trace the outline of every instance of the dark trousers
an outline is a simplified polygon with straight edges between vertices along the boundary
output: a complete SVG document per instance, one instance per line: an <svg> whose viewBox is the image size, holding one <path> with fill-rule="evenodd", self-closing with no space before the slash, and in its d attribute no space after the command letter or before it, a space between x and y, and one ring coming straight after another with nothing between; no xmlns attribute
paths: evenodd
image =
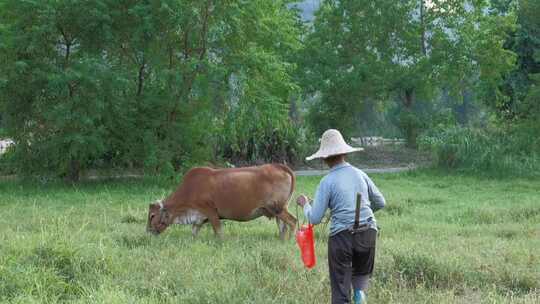
<svg viewBox="0 0 540 304"><path fill-rule="evenodd" d="M332 304L337 304L350 303L352 282L360 276L369 275L373 272L377 231L373 228L362 232L353 234L349 230L342 231L330 237L328 244L328 259L332 297Z"/></svg>

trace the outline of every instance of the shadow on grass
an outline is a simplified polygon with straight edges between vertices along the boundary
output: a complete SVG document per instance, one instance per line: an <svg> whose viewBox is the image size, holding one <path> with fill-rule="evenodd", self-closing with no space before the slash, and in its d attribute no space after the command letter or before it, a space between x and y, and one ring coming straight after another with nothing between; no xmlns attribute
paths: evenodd
<svg viewBox="0 0 540 304"><path fill-rule="evenodd" d="M133 249L141 247L148 247L151 243L154 236L149 234L150 233L142 232L138 235L122 235L116 238L117 243L121 246L125 247L129 249Z"/></svg>
<svg viewBox="0 0 540 304"><path fill-rule="evenodd" d="M130 214L128 214L124 216L120 219L121 224L122 223L133 224L133 223L142 224L146 223L146 220L135 216Z"/></svg>

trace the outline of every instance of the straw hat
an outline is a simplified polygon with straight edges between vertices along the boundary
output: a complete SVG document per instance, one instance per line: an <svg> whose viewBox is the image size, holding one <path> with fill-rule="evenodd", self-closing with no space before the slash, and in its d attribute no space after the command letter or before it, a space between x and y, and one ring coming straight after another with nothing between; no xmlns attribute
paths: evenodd
<svg viewBox="0 0 540 304"><path fill-rule="evenodd" d="M329 129L323 133L322 137L320 140L320 147L318 151L314 154L306 158L307 161L312 160L318 158L326 158L335 155L346 154L350 153L365 150L362 148L356 148L352 147L345 142L341 133L337 130L333 129Z"/></svg>

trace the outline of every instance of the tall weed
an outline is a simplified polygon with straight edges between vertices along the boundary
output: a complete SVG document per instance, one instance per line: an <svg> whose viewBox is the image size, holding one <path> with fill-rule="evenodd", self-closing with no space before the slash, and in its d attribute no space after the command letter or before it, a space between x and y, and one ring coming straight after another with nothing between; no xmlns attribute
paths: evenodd
<svg viewBox="0 0 540 304"><path fill-rule="evenodd" d="M433 152L440 167L498 176L507 175L537 175L540 168L540 154L527 141L522 135L516 132L498 130L492 131L459 127L451 127L444 130L435 130L423 135L420 141L422 148Z"/></svg>

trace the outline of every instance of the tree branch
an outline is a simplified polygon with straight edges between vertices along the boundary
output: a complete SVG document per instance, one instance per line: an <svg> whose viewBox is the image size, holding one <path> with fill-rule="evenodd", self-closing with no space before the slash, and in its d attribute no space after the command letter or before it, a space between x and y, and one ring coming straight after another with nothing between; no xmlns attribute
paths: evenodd
<svg viewBox="0 0 540 304"><path fill-rule="evenodd" d="M143 53L142 62L139 68L138 75L138 83L137 92L136 96L140 96L142 93L144 82L146 64L144 55Z"/></svg>
<svg viewBox="0 0 540 304"><path fill-rule="evenodd" d="M70 56L72 43L72 39L68 37L68 36L64 30L61 26L57 25L57 28L61 34L64 41L64 44L66 48L65 50L64 61L64 65L63 63L64 70L66 69L69 63Z"/></svg>
<svg viewBox="0 0 540 304"><path fill-rule="evenodd" d="M420 13L421 33L421 46L422 54L425 56L427 56L426 42L425 23L425 10L424 1L426 0L420 0Z"/></svg>
<svg viewBox="0 0 540 304"><path fill-rule="evenodd" d="M205 8L205 13L203 19L202 29L201 32L201 46L199 55L199 59L202 60L206 54L207 48L207 43L208 25L210 14L210 7L212 3L212 0L208 0L206 3Z"/></svg>

